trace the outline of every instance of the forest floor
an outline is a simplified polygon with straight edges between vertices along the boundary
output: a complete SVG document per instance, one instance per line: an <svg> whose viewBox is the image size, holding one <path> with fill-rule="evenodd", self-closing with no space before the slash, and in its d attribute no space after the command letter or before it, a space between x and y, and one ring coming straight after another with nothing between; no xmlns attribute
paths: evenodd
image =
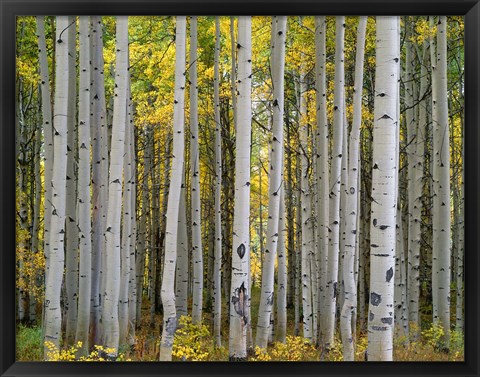
<svg viewBox="0 0 480 377"><path fill-rule="evenodd" d="M180 361L228 361L228 327L227 316L223 314L222 329L223 347L215 347L210 325L205 325L212 323L212 313L204 312L204 325L193 325L190 318L186 317L182 320L176 335L173 351L173 360ZM410 329L410 343L405 336L394 336L394 361L464 361L464 342L463 335L453 330L450 335L451 340L449 352L439 350L437 346L439 339L443 336L442 331L434 326L418 330ZM341 340L337 338L334 346L327 353L321 346L316 347L306 342L302 337L294 336L294 308L287 310L287 339L286 344L274 343L266 350L257 349L251 350L250 361L343 361ZM140 361L159 361L161 313L155 315L154 327L150 325L150 310L148 302L144 302L142 310L142 324L136 331L136 342L133 347L120 347L121 360ZM16 353L18 361L43 361L43 350L40 326L19 324L17 328ZM358 325L357 330L357 338L355 354L355 361L365 361L365 353L368 343L367 332ZM256 320L260 295L260 289L256 287L252 290L251 316L252 320L252 338L255 339ZM75 346L60 352L63 356L75 354ZM227 313L227 305L223 303L223 313ZM92 358L98 361L98 356ZM415 333L420 335L414 337Z"/></svg>

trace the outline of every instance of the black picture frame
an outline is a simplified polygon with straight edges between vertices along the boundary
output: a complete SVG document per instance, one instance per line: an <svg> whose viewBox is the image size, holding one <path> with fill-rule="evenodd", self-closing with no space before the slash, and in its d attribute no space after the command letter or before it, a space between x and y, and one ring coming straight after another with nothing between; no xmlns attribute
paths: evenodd
<svg viewBox="0 0 480 377"><path fill-rule="evenodd" d="M66 375L85 376L185 376L189 375L210 376L244 376L349 375L424 376L428 375L449 376L479 376L478 351L480 347L479 318L479 232L480 228L478 219L480 208L478 199L479 185L480 141L478 130L480 106L479 96L480 80L480 0L369 0L365 1L345 0L234 0L230 1L220 0L195 1L191 0L164 0L116 1L110 0L84 1L0 0L1 33L0 56L0 143L0 212L1 216L0 235L1 248L0 253L1 284L0 291L0 372L1 376L62 376ZM357 363L311 362L267 362L245 363L211 362L207 363L169 362L80 363L70 362L15 362L15 355L15 125L14 103L15 77L15 17L21 15L148 15L152 14L178 15L186 13L197 15L313 15L318 14L337 15L465 15L465 21L465 215L465 362L365 362Z"/></svg>

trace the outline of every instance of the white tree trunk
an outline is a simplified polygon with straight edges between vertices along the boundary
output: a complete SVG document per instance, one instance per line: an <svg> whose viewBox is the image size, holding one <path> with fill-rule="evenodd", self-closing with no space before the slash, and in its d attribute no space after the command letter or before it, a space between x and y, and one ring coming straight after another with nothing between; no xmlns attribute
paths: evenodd
<svg viewBox="0 0 480 377"><path fill-rule="evenodd" d="M299 131L300 147L301 169L301 178L300 182L301 192L301 227L302 231L301 236L301 272L302 294L303 322L303 337L311 342L313 337L313 322L312 295L311 291L312 287L310 268L310 259L313 252L312 241L310 229L312 218L311 198L312 192L309 181L309 168L310 164L308 154L308 134L307 111L306 95L307 87L306 78L303 72L300 73L299 112Z"/></svg>
<svg viewBox="0 0 480 377"><path fill-rule="evenodd" d="M79 92L78 149L79 156L78 165L78 190L77 217L79 237L79 278L78 301L78 319L76 331L76 342L82 341L81 354L86 354L88 350L88 335L90 318L91 288L92 279L91 274L92 251L91 234L91 212L90 191L91 187L90 168L90 98L91 59L90 54L90 17L81 15L79 23L79 40L80 50L79 55L80 75Z"/></svg>
<svg viewBox="0 0 480 377"><path fill-rule="evenodd" d="M427 119L427 107L426 92L428 89L428 74L426 66L428 61L426 52L427 46L426 42L423 43L423 56L421 59L420 84L418 120L416 128L414 171L412 179L413 203L413 207L411 210L411 221L409 229L408 271L408 321L417 325L416 328L420 328L419 306L420 288L419 269L420 271L420 260L422 212L423 203L422 199L423 193L424 159L425 139L425 135Z"/></svg>
<svg viewBox="0 0 480 377"><path fill-rule="evenodd" d="M132 210L131 205L131 201L132 179L135 180L132 169L132 157L131 148L132 139L131 124L129 120L128 109L129 97L128 88L129 84L127 82L127 102L125 108L126 115L125 122L125 138L124 136L125 146L123 164L123 181L122 204L122 217L121 248L120 275L120 281L119 304L118 312L119 320L119 346L125 345L127 340L129 316L128 310L129 302L129 289L131 262L130 238L132 237L132 227L131 214Z"/></svg>
<svg viewBox="0 0 480 377"><path fill-rule="evenodd" d="M267 348L270 325L270 319L272 315L273 307L275 262L279 237L279 227L280 205L283 187L283 126L284 104L284 78L286 33L287 21L285 16L273 17L272 26L275 30L273 45L273 55L276 60L272 61L273 97L273 114L272 137L270 144L271 151L270 156L269 193L268 216L266 246L262 274L261 293L256 338L256 345L261 348Z"/></svg>
<svg viewBox="0 0 480 377"><path fill-rule="evenodd" d="M78 246L79 244L76 214L77 190L77 176L75 167L77 158L77 135L76 112L77 95L76 84L76 60L77 56L76 47L76 22L75 17L71 17L70 21L71 25L64 33L69 33L69 44L68 48L69 54L69 91L67 127L67 171L66 192L65 247L66 258L65 281L67 298L66 313L66 331L65 340L68 345L72 345L75 339L75 335L77 323L77 306L79 274Z"/></svg>
<svg viewBox="0 0 480 377"><path fill-rule="evenodd" d="M190 147L191 193L191 216L193 267L193 290L192 319L193 323L200 323L202 319L203 293L203 259L201 229L200 175L199 160L198 113L197 59L197 17L192 16L190 22L190 116L190 132L191 136Z"/></svg>
<svg viewBox="0 0 480 377"><path fill-rule="evenodd" d="M104 328L104 342L107 347L116 350L108 357L115 357L118 351L119 343L119 300L121 276L121 240L120 235L123 163L125 148L125 139L127 108L128 74L128 16L123 16L117 17L116 36L115 93L114 99L112 136L110 157L108 206L105 237L106 241L106 263L102 271L106 276L102 321Z"/></svg>
<svg viewBox="0 0 480 377"><path fill-rule="evenodd" d="M188 272L189 260L188 245L187 224L185 198L185 182L184 167L182 170L182 181L180 195L178 225L177 248L177 261L175 281L175 289L176 295L175 302L177 314L176 315L178 320L182 316L188 315L188 287L189 277Z"/></svg>
<svg viewBox="0 0 480 377"><path fill-rule="evenodd" d="M173 146L170 185L166 218L166 225L165 248L164 265L161 292L161 296L163 308L163 327L160 348L160 361L170 361L172 357L172 352L173 340L176 328L176 316L174 284L177 254L177 237L180 193L184 160L184 119L185 97L185 56L186 34L186 16L176 16L176 40L175 82L174 103Z"/></svg>
<svg viewBox="0 0 480 377"><path fill-rule="evenodd" d="M135 342L135 335L137 291L136 281L137 251L136 253L137 235L136 206L136 194L137 178L136 165L135 142L135 136L133 115L134 111L131 96L130 80L129 79L128 92L128 102L127 123L129 126L130 135L128 149L129 147L130 173L131 174L130 181L131 186L130 193L130 235L129 239L130 259L130 271L128 285L128 329L127 342L131 347Z"/></svg>
<svg viewBox="0 0 480 377"><path fill-rule="evenodd" d="M91 91L91 114L92 160L92 208L92 234L93 242L92 247L91 298L90 345L97 345L102 344L100 322L102 301L101 297L104 292L100 287L103 274L102 260L105 255L105 237L107 210L108 188L108 171L109 165L108 136L106 120L106 112L104 78L103 40L102 36L103 30L100 16L91 16L91 24L92 42L91 57L92 64L91 77L92 82Z"/></svg>
<svg viewBox="0 0 480 377"><path fill-rule="evenodd" d="M398 40L398 17L392 16L376 16L376 23L377 44L376 49L375 104L374 112L372 190L371 219L371 231L370 293L368 331L368 361L392 361L393 345L393 320L395 252L396 206L397 198L396 187L397 165L397 129L398 125L397 110L398 93L397 86L399 72L398 67L400 56Z"/></svg>
<svg viewBox="0 0 480 377"><path fill-rule="evenodd" d="M327 280L326 284L325 317L325 332L323 342L327 348L333 345L334 339L335 318L338 277L339 244L340 230L340 189L344 117L344 47L345 17L339 15L336 19L335 65L334 119L333 144L330 172L329 218L330 240L328 254Z"/></svg>
<svg viewBox="0 0 480 377"><path fill-rule="evenodd" d="M237 46L239 66L237 80L238 95L237 106L237 123L235 173L235 191L232 262L232 274L230 298L230 327L229 352L230 360L245 360L247 355L246 345L247 327L250 320L248 316L248 302L250 298L249 272L250 268L249 263L250 244L249 229L250 203L250 154L251 132L251 84L252 66L251 61L252 57L251 44L251 16L239 16L238 29L238 41Z"/></svg>
<svg viewBox="0 0 480 377"><path fill-rule="evenodd" d="M136 278L137 282L137 301L136 318L137 326L139 326L141 322L141 312L142 304L145 269L146 255L149 254L148 250L149 244L147 241L147 226L150 222L149 217L150 209L150 205L148 185L148 179L150 175L151 163L151 158L149 153L150 149L148 147L144 147L143 162L144 160L142 187L142 209L140 217L138 249ZM150 127L145 127L144 132L144 145L147 146L149 138L152 137ZM147 272L147 281L150 275Z"/></svg>
<svg viewBox="0 0 480 377"><path fill-rule="evenodd" d="M367 16L361 16L358 23L355 66L355 77L353 105L353 119L349 142L348 183L346 184L347 200L345 209L344 218L346 224L344 248L345 248L343 271L343 278L345 286L345 300L343 304L340 321L342 337L344 361L354 361L354 344L352 322L352 315L356 311L357 301L357 288L355 282L354 270L356 242L357 235L358 196L357 190L359 186L359 153L360 131L362 120L362 103L363 81L364 51L366 32Z"/></svg>
<svg viewBox="0 0 480 377"><path fill-rule="evenodd" d="M285 245L285 208L284 189L282 183L282 188L280 192L280 202L279 225L278 252L277 256L278 264L278 283L277 306L277 340L282 343L286 343L287 323L287 287L288 283L287 268L287 255Z"/></svg>
<svg viewBox="0 0 480 377"><path fill-rule="evenodd" d="M328 247L328 241L329 237L328 232L329 227L328 218L329 205L328 150L328 141L329 133L327 115L326 90L326 70L325 66L326 54L326 20L325 16L317 16L315 19L315 51L316 55L315 68L316 99L317 145L317 190L318 195L317 200L317 245L318 283L319 287L318 298L318 305L319 331L318 340L323 341L325 332L324 309L327 275Z"/></svg>
<svg viewBox="0 0 480 377"><path fill-rule="evenodd" d="M450 155L449 140L447 74L447 20L445 16L440 16L438 21L436 39L437 39L436 66L432 67L433 73L432 83L433 147L434 154L433 163L433 246L432 281L433 305L438 309L434 316L433 321L443 327L445 334L442 338L442 347L448 348L449 344L450 318L450 258L451 254L450 225L451 208L450 201Z"/></svg>
<svg viewBox="0 0 480 377"><path fill-rule="evenodd" d="M221 277L222 255L222 229L221 198L222 176L222 134L221 136L222 127L220 115L220 100L219 91L220 81L219 71L220 49L220 21L218 15L215 19L215 27L216 35L214 59L214 107L215 129L215 206L215 232L214 241L213 294L214 337L216 346L221 346L221 315L222 311L221 300Z"/></svg>
<svg viewBox="0 0 480 377"><path fill-rule="evenodd" d="M44 341L53 343L58 349L61 337L61 318L60 295L63 277L65 255L64 250L65 220L65 206L67 159L67 119L68 111L69 65L68 48L70 34L62 31L69 27L70 21L67 16L57 16L55 56L56 69L54 109L54 139L52 189L52 214L50 228L50 250L48 255L49 261L47 269L45 288L45 324ZM45 345L43 355L47 356L48 349Z"/></svg>

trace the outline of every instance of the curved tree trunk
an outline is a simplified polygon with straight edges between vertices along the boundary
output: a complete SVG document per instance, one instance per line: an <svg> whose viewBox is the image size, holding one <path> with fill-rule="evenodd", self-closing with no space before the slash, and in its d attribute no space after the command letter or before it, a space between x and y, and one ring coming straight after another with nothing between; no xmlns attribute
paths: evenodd
<svg viewBox="0 0 480 377"><path fill-rule="evenodd" d="M182 171L184 163L184 118L185 96L185 55L186 33L186 16L176 16L176 52L175 75L174 112L173 149L172 158L171 173L166 220L165 252L163 273L161 291L161 296L163 308L163 327L160 346L160 361L170 361L172 357L173 338L176 330L176 316L174 284L177 254L177 237L180 193L182 178Z"/></svg>

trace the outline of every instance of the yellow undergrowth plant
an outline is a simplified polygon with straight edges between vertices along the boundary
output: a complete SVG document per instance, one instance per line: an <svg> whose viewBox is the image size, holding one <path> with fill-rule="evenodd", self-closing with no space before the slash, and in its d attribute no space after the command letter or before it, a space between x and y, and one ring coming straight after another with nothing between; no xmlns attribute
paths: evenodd
<svg viewBox="0 0 480 377"><path fill-rule="evenodd" d="M44 343L48 349L47 356L47 361L78 361L82 362L87 361L131 361L130 359L126 359L124 354L120 353L115 360L110 360L105 357L106 354L115 354L116 350L112 348L105 348L100 345L95 345L93 350L88 355L84 356L77 356L81 353L82 345L83 345L81 341L78 341L77 343L66 349L62 350L57 349L53 342L48 342L48 341Z"/></svg>

